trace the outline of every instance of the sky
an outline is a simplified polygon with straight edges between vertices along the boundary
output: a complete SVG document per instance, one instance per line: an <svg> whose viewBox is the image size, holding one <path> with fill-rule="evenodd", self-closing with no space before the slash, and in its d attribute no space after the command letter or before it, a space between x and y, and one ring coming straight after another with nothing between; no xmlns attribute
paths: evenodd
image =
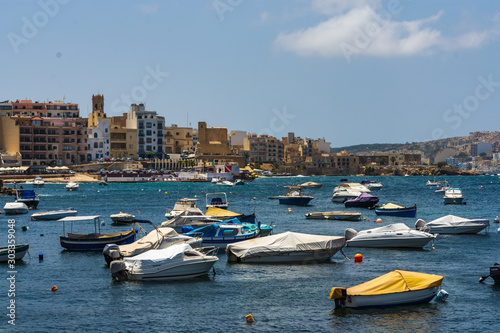
<svg viewBox="0 0 500 333"><path fill-rule="evenodd" d="M0 0L2 19L0 23L0 67L1 71L0 100L30 99L34 101L63 100L79 104L81 116L87 117L91 110L91 94L104 94L106 115L116 116L128 111L130 103L142 103L166 118L166 124L197 127L198 121L205 121L209 127L223 127L282 138L289 131L300 137L324 138L335 147L371 143L405 143L468 135L469 131L499 130L500 118L500 2L481 0L390 1L372 0L272 0L125 1L113 0L58 0L20 1Z"/></svg>

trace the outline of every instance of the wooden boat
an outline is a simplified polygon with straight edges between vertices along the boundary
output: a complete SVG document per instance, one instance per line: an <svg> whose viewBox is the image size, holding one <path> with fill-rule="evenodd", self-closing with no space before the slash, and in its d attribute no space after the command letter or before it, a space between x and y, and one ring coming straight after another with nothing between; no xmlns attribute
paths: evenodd
<svg viewBox="0 0 500 333"><path fill-rule="evenodd" d="M416 204L413 206L409 207L405 207L397 205L392 203L388 203L380 207L375 207L375 213L378 215L394 216L403 217L415 217L417 208Z"/></svg>
<svg viewBox="0 0 500 333"><path fill-rule="evenodd" d="M286 194L278 196L279 203L281 204L294 205L307 206L309 203L313 198L313 196L303 194L302 187L298 186L286 186L284 187L288 189L287 190Z"/></svg>
<svg viewBox="0 0 500 333"><path fill-rule="evenodd" d="M324 185L323 184L312 182L308 182L304 183L297 185L304 188L320 188Z"/></svg>
<svg viewBox="0 0 500 333"><path fill-rule="evenodd" d="M331 289L330 298L335 300L335 308L339 308L343 307L350 308L357 308L380 307L396 306L425 303L429 302L438 294L443 278L443 276L406 271L394 270L384 275L359 285L349 288L339 288L335 287Z"/></svg>
<svg viewBox="0 0 500 333"><path fill-rule="evenodd" d="M6 262L9 260L18 260L22 259L28 250L29 248L29 244L18 244L20 245L16 245L9 247L10 246L2 247L0 249L0 262Z"/></svg>
<svg viewBox="0 0 500 333"><path fill-rule="evenodd" d="M102 251L107 244L115 244L119 245L132 243L135 239L136 232L133 228L124 232L110 233L101 233L100 215L94 216L72 216L63 218L57 221L63 222L63 235L60 235L60 242L62 247L68 250L98 250ZM81 234L72 232L73 226L73 222L88 221L90 220L94 222L94 233ZM71 222L71 227L70 232L66 233L66 222Z"/></svg>
<svg viewBox="0 0 500 333"><path fill-rule="evenodd" d="M29 210L28 206L24 203L20 202L9 202L5 204L3 208L6 215L26 214L30 211Z"/></svg>
<svg viewBox="0 0 500 333"><path fill-rule="evenodd" d="M77 210L73 209L69 209L63 210L59 210L43 212L36 213L32 214L31 219L32 221L49 220L56 220L69 216L76 216L77 214Z"/></svg>
<svg viewBox="0 0 500 333"><path fill-rule="evenodd" d="M312 212L305 214L306 219L317 219L338 220L357 221L361 219L362 213L360 212L352 212L334 211L331 211L327 212Z"/></svg>

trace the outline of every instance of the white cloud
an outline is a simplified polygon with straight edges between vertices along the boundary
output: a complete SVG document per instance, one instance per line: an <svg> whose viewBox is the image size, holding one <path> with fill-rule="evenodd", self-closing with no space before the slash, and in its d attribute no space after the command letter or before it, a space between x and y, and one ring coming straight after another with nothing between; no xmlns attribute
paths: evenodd
<svg viewBox="0 0 500 333"><path fill-rule="evenodd" d="M418 55L431 53L438 49L478 48L499 33L493 30L477 32L473 31L456 37L446 37L437 29L431 26L442 17L442 12L427 18L411 21L396 21L395 17L404 9L401 5L391 8L382 8L379 0L370 0L350 1L344 0L315 0L312 7L317 11L330 16L330 18L312 27L288 33L280 33L274 43L276 48L296 53L302 56L345 57L349 62L358 55L388 57Z"/></svg>
<svg viewBox="0 0 500 333"><path fill-rule="evenodd" d="M154 14L158 12L159 6L158 4L140 4L139 7L140 11L145 14Z"/></svg>

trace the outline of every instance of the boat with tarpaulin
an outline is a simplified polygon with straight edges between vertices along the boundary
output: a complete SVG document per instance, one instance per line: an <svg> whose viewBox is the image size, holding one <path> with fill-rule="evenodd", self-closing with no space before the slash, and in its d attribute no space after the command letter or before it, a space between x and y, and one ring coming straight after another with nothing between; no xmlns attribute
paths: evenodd
<svg viewBox="0 0 500 333"><path fill-rule="evenodd" d="M400 206L392 203L388 203L380 207L378 206L374 208L376 215L394 216L403 217L415 217L416 215L417 208L416 204L412 206L408 207L406 207Z"/></svg>

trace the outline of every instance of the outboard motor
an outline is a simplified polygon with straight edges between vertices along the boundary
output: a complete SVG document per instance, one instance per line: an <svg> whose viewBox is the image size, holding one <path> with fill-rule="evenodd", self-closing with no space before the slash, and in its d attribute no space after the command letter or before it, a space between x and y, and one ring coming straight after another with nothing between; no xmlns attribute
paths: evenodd
<svg viewBox="0 0 500 333"><path fill-rule="evenodd" d="M415 224L416 230L423 230L426 224L426 222L424 220L420 219L418 219Z"/></svg>
<svg viewBox="0 0 500 333"><path fill-rule="evenodd" d="M357 236L357 231L351 228L347 228L345 231L345 237L346 241L347 241Z"/></svg>
<svg viewBox="0 0 500 333"><path fill-rule="evenodd" d="M118 245L114 244L108 244L104 247L103 252L103 254L106 262L108 266L109 266L112 261L122 259L122 257L119 251L119 249Z"/></svg>
<svg viewBox="0 0 500 333"><path fill-rule="evenodd" d="M128 280L128 272L126 268L126 263L121 260L115 260L110 263L110 271L113 279L117 281L124 281Z"/></svg>

